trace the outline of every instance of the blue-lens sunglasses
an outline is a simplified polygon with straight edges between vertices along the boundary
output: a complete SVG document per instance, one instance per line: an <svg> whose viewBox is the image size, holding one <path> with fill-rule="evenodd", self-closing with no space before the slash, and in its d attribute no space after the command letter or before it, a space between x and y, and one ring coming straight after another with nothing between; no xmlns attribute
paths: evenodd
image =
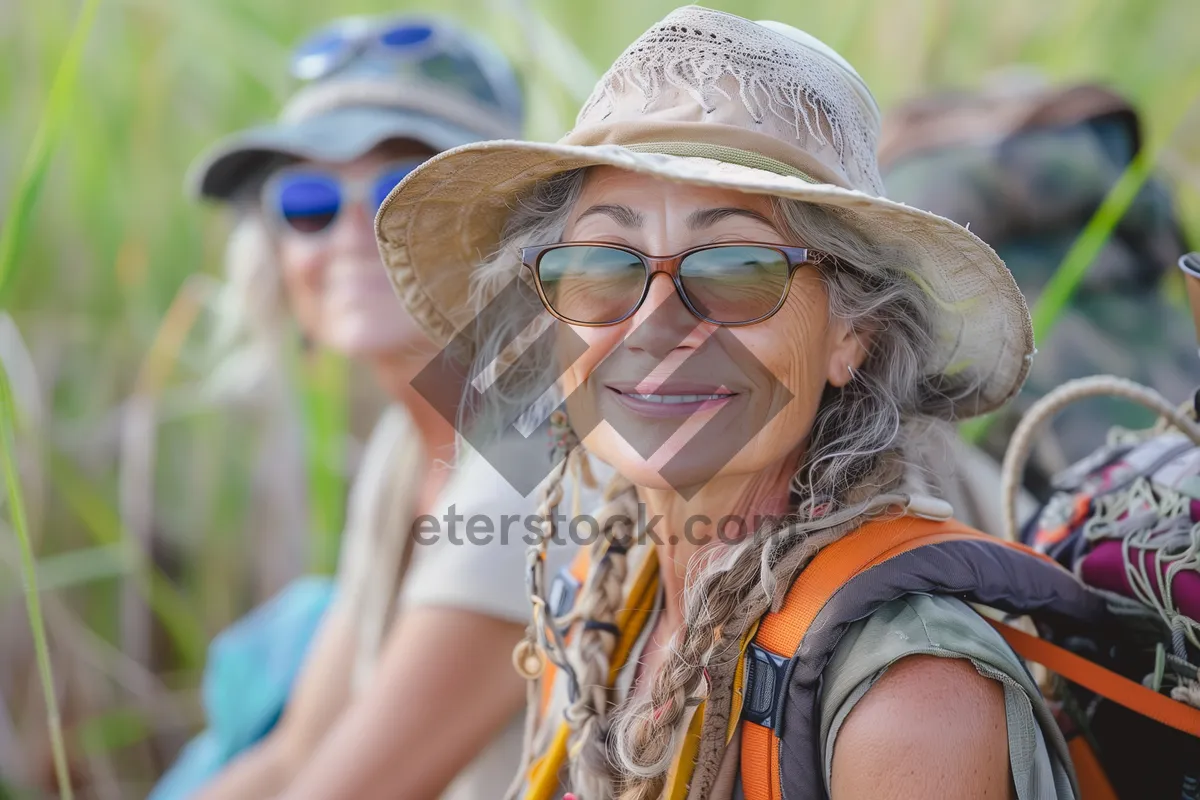
<svg viewBox="0 0 1200 800"><path fill-rule="evenodd" d="M271 218L288 229L306 235L320 234L331 228L339 213L354 202L361 202L372 217L377 213L384 200L400 181L422 163L423 159L408 159L389 163L372 177L356 180L349 180L330 171L304 166L287 167L276 172L264 185L263 196L265 209Z"/></svg>

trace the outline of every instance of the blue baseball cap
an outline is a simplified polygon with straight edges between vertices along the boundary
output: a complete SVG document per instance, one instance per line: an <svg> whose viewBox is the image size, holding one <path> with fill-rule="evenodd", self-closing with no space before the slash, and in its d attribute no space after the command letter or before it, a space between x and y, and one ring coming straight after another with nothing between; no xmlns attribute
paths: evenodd
<svg viewBox="0 0 1200 800"><path fill-rule="evenodd" d="M303 83L274 123L241 131L219 141L197 160L190 171L187 185L198 196L221 201L232 200L273 168L290 161L306 159L340 162L356 159L389 139L410 139L439 151L482 140L520 138L525 110L519 80L507 60L492 44L452 23L436 17L391 16L342 18L311 35L293 51L291 75Z"/></svg>

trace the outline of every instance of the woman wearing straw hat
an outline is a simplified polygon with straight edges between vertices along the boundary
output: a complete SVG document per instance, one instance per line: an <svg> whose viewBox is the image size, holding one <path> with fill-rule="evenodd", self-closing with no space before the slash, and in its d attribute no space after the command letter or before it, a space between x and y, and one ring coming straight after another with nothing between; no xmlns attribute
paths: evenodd
<svg viewBox="0 0 1200 800"><path fill-rule="evenodd" d="M381 201L403 176L438 151L489 137L520 135L523 114L520 87L511 67L491 45L436 17L343 18L314 35L295 52L292 72L305 83L273 125L239 133L216 145L194 171L200 195L235 205L241 220L230 252L240 258L249 239L256 260L231 264L236 282L251 288L278 285L283 307L311 346L330 348L368 365L394 403L376 426L352 490L335 596L299 666L307 641L297 630L315 625L313 592L303 583L216 640L204 686L211 726L153 797L189 797L197 775L185 765L231 763L199 792L208 800L277 797L421 797L488 798L495 782L507 779L519 757L524 686L507 665L529 614L521 572L525 543L480 535L466 540L452 528L420 526L457 511L468 523L533 512L536 506L479 452L455 455L454 409L419 387L421 377L461 395L461 376L438 367L437 349L399 306L381 271L371 223ZM251 300L251 329L272 315ZM573 553L564 545L550 556L561 563ZM288 700L277 725L277 692ZM550 442L538 439L538 451L544 460Z"/></svg>
<svg viewBox="0 0 1200 800"><path fill-rule="evenodd" d="M527 798L788 797L1073 797L1073 781L1062 737L1024 666L995 631L958 597L906 589L846 626L818 630L830 656L821 671L806 657L776 660L751 646L821 554L882 525L950 516L932 475L915 455L940 421L967 418L1001 406L1021 388L1033 350L1029 315L1013 279L994 252L958 224L884 199L875 157L880 114L866 84L840 55L800 30L691 6L675 11L633 43L604 76L568 136L556 144L497 141L465 146L432 159L403 181L382 207L376 230L391 279L415 319L439 342L467 332L475 371L519 366L531 385L496 398L501 418L521 413L552 377L562 391L570 466L593 456L615 468L589 557L572 571L581 584L571 604L560 603L567 575L545 596L546 567L535 549L529 567L535 611L534 638L514 655L520 672L544 682L530 697L542 720L528 731L527 767L512 790ZM943 563L945 573L979 579L969 562ZM543 511L547 521L563 493L550 482ZM766 778L783 788L764 794Z"/></svg>

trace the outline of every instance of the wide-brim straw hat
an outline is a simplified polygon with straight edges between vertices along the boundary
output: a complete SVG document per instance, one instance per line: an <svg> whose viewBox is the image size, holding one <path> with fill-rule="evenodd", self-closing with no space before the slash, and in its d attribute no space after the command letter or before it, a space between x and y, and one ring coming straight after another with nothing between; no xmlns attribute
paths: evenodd
<svg viewBox="0 0 1200 800"><path fill-rule="evenodd" d="M966 229L945 218L885 199L876 159L881 114L865 83L843 58L811 35L779 23L750 21L725 13L689 5L673 12L636 40L607 72L578 116L575 128L556 144L513 141L488 141L460 147L433 158L406 178L385 201L375 222L380 250L395 288L413 316L436 342L447 343L471 322L470 272L495 252L512 209L537 185L556 174L580 168L607 165L682 183L770 195L844 210L846 223L893 256L897 267L928 294L934 308L934 353L927 377L932 385L956 384L976 387L947 411L944 397L930 402L944 417L965 418L998 408L1019 390L1028 371L1033 350L1032 326L1026 304L1013 278L995 252Z"/></svg>

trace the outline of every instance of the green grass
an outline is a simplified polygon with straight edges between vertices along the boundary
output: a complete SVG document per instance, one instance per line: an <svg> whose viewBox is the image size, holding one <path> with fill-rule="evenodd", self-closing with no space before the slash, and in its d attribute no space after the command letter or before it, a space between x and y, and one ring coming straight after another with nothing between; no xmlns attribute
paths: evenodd
<svg viewBox="0 0 1200 800"><path fill-rule="evenodd" d="M92 28L99 5L98 0L85 0L56 71L20 178L14 185L6 219L0 233L0 307L6 307L7 290L23 253L23 245L29 232L29 221L39 198L45 177L61 135L68 122L71 104L76 100L76 83L84 47ZM74 796L63 736L62 723L41 604L32 538L25 510L25 500L17 457L17 431L22 414L16 405L6 366L0 362L0 455L8 500L7 507L9 524L18 541L25 600L45 706L46 719L58 792L66 800Z"/></svg>
<svg viewBox="0 0 1200 800"><path fill-rule="evenodd" d="M13 587L35 575L102 640L123 646L128 634L119 614L131 597L150 615L149 655L162 680L185 698L193 698L209 637L265 594L252 544L265 534L254 512L263 499L262 475L283 483L298 474L296 494L307 528L293 532L303 563L322 571L332 568L345 507L346 435L367 429L351 372L333 358L296 358L287 370L302 456L293 463L263 461L263 420L231 400L237 380L206 381L226 360L206 345L217 321L207 301L197 300L192 314L163 321L190 275L220 276L228 217L185 196L181 182L191 160L221 134L271 118L290 88L285 69L290 43L332 14L417 9L405 0L104 0L87 41L77 34L97 4L92 0L10 0L0 3L0 222L0 306L16 319L38 365L45 400L42 451L50 454L41 522L29 535L28 575L0 575L0 587ZM990 70L1017 60L1037 66L1054 79L1097 78L1132 96L1143 110L1155 164L1167 164L1178 185L1186 228L1200 242L1200 110L1180 119L1198 91L1200 5L1194 0L1016 0L996 5L974 0L720 0L712 4L748 17L782 19L824 38L857 66L886 109L914 92L936 86L969 85ZM529 137L553 140L569 127L587 87L634 37L677 4L669 0L445 0L433 6L492 34L519 66L530 91ZM149 729L114 676L104 676L112 691L64 709L68 750L106 754L123 788L152 780L155 762L137 743ZM125 402L137 392L153 401L154 456L145 489L154 499L149 529L131 527L122 516L118 460ZM1081 240L1035 315L1040 336L1051 335L1057 311L1089 264L1121 200L1140 175L1131 174ZM160 542L157 564L146 556L143 532ZM29 715L15 714L23 730L42 730Z"/></svg>
<svg viewBox="0 0 1200 800"><path fill-rule="evenodd" d="M330 353L318 353L305 360L302 371L303 409L307 441L310 511L313 536L309 562L313 571L322 574L332 574L335 570L341 529L344 521L347 485L344 441L348 423L346 398L347 382L347 365L344 359Z"/></svg>
<svg viewBox="0 0 1200 800"><path fill-rule="evenodd" d="M57 784L65 799L73 796L63 737L61 717L58 704L38 584L38 572L34 559L33 545L26 516L21 477L17 466L16 451L16 431L18 415L6 368L0 363L0 463L7 492L7 508L10 526L18 541L28 617L46 709L47 726L51 744Z"/></svg>

